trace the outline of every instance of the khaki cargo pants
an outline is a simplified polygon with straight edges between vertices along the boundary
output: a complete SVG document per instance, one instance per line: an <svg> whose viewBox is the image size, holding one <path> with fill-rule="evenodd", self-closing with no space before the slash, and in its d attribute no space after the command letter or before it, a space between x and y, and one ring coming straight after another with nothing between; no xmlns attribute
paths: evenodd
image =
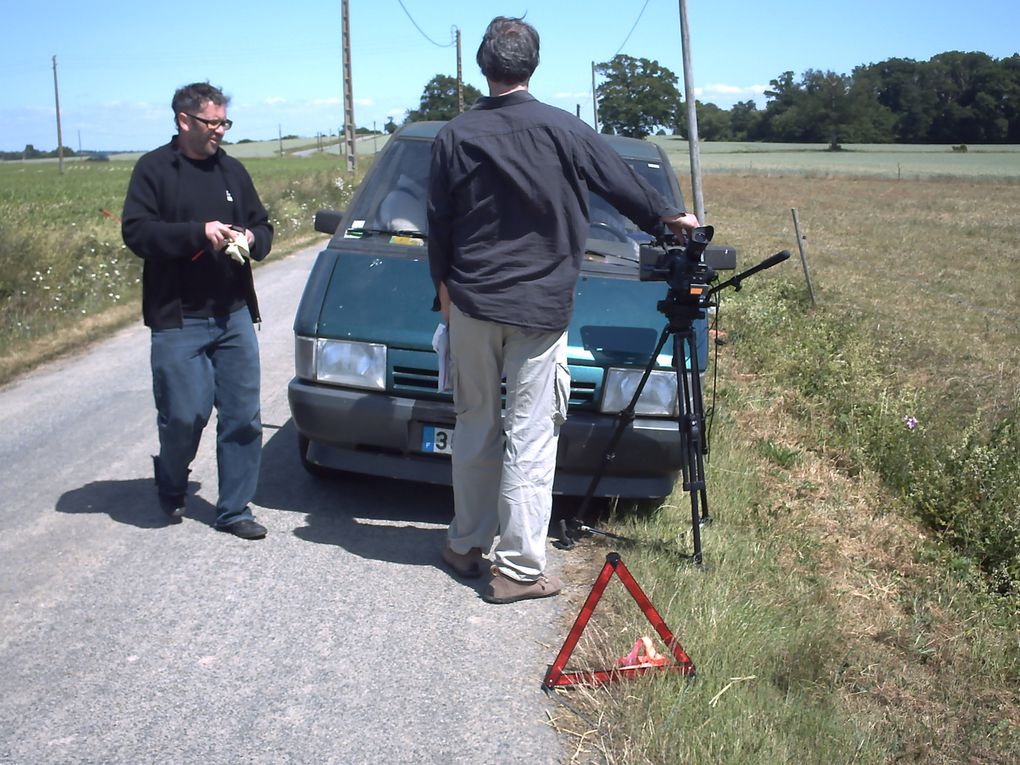
<svg viewBox="0 0 1020 765"><path fill-rule="evenodd" d="M464 554L475 546L487 553L498 534L498 541L493 552L496 567L506 575L520 581L534 581L545 570L547 533L551 515L553 482L560 424L565 421L569 391L569 373L566 362L567 333L536 331L470 318L451 305L449 325L454 403L457 416L452 455L455 516L448 533L448 544L453 551ZM506 379L505 411L501 411L501 380Z"/></svg>

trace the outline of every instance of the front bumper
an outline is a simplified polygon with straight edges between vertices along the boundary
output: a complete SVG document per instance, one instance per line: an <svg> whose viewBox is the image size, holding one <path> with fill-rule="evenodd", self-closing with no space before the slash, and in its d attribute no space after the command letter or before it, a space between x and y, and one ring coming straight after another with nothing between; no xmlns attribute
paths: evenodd
<svg viewBox="0 0 1020 765"><path fill-rule="evenodd" d="M450 402L400 397L382 393L320 385L293 378L288 387L290 409L298 433L308 440L307 461L326 468L384 477L446 485L452 484L450 457L421 452L423 429L426 425L454 428L455 416ZM679 425L674 419L639 418L626 428L616 447L614 456L595 490L595 497L617 496L632 499L668 497L684 462ZM617 422L616 416L572 410L560 431L554 493L583 497L600 465Z"/></svg>

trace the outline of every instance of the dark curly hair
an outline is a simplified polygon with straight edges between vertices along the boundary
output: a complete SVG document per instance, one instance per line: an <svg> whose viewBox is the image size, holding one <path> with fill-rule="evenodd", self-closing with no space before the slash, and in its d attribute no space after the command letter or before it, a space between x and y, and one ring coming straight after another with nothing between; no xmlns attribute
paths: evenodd
<svg viewBox="0 0 1020 765"><path fill-rule="evenodd" d="M511 18L499 16L493 19L487 27L476 55L476 60L483 74L489 79L498 83L514 85L527 82L539 64L539 33L521 18Z"/></svg>

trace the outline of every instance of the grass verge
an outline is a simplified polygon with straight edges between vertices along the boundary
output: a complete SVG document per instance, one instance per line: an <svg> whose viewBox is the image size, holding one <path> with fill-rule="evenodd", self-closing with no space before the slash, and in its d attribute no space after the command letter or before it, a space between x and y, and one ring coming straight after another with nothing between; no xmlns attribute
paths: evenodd
<svg viewBox="0 0 1020 765"><path fill-rule="evenodd" d="M122 245L119 218L133 162L72 162L62 177L51 164L0 163L0 385L39 363L81 347L93 339L140 318L141 260ZM313 213L323 207L341 208L349 201L354 185L337 156L321 155L245 160L276 230L272 258L282 257L315 240ZM363 162L357 178L362 177L368 162Z"/></svg>
<svg viewBox="0 0 1020 765"><path fill-rule="evenodd" d="M796 289L781 281L744 296L730 311L729 343L721 349L720 378L708 474L713 523L702 531L706 565L695 569L680 555L691 550L689 498L678 491L656 516L616 515L609 528L644 543L619 550L629 568L698 667L698 679L689 687L681 677L663 674L602 688L557 692L568 703L552 721L571 745L574 762L635 763L846 763L853 762L996 763L1020 760L1020 597L1000 594L995 579L916 512L909 492L897 487L867 455L875 453L874 439L861 434L863 417L845 417L848 399L862 409L882 390L856 377L855 398L819 382L832 358L856 357L882 381L883 347L867 334L850 333L841 311L808 313L797 303L818 338L840 338L835 346L817 341L807 328L775 321L792 306L780 296ZM621 585L614 581L573 657L572 669L606 668L627 652L639 634L655 634ZM768 338L784 325L809 363L783 365ZM608 547L586 547L588 572L596 572ZM892 407L892 432L914 437Z"/></svg>

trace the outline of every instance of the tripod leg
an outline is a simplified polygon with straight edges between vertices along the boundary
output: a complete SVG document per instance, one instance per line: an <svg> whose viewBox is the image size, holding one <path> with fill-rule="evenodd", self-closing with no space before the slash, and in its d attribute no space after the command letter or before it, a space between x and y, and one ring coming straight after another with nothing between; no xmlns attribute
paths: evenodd
<svg viewBox="0 0 1020 765"><path fill-rule="evenodd" d="M702 564L701 526L702 522L702 509L707 518L707 496L702 449L703 445L702 433L704 421L700 381L694 333L692 329L687 329L674 335L674 363L677 373L677 391L682 447L685 459L682 469L683 488L690 494L693 553L694 564ZM686 353L690 354L689 369L686 361Z"/></svg>
<svg viewBox="0 0 1020 765"><path fill-rule="evenodd" d="M668 324L663 330L629 404L619 412L617 422L604 452L602 461L592 477L585 495L577 512L570 518L560 520L560 529L561 541L555 545L562 549L572 549L586 528L584 524L587 517L588 508L598 486L609 465L615 457L615 449L626 428L635 418L635 411L642 392L659 356L671 333ZM604 532L598 532L616 538L621 538Z"/></svg>
<svg viewBox="0 0 1020 765"><path fill-rule="evenodd" d="M697 339L692 326L686 338L689 348L691 363L691 374L689 379L691 412L693 417L695 438L696 443L692 444L695 459L697 482L701 500L701 516L699 520L701 525L706 525L711 522L707 496L707 482L705 478L704 463L704 457L708 451L705 436L706 430L703 393L701 382L699 358L697 352Z"/></svg>

